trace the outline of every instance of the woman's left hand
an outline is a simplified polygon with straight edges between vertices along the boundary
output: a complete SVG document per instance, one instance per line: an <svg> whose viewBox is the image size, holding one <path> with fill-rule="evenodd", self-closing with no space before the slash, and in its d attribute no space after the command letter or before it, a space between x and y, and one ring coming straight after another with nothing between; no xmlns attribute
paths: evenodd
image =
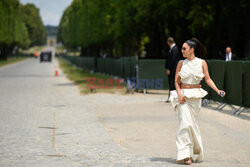
<svg viewBox="0 0 250 167"><path fill-rule="evenodd" d="M224 97L226 94L226 92L222 90L218 90L217 93L219 95L222 97Z"/></svg>

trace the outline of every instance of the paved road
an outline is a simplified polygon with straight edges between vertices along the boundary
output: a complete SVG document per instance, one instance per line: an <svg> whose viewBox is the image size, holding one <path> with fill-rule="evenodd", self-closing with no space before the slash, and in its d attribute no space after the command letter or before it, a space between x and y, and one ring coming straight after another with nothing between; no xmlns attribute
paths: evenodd
<svg viewBox="0 0 250 167"><path fill-rule="evenodd" d="M167 162L156 162L144 157L140 157L128 152L114 143L110 136L99 122L95 114L87 106L83 97L79 93L78 88L63 76L54 77L54 71L57 64L55 60L51 63L40 63L35 59L29 59L25 61L0 68L0 167L12 166L17 167L21 166L28 167L34 167L39 166L52 167L99 166L173 166L173 164L167 164Z"/></svg>
<svg viewBox="0 0 250 167"><path fill-rule="evenodd" d="M111 94L100 93L96 94L90 94L85 96L88 103L89 107L93 109L106 129L113 138L116 143L127 149L131 152L139 156L149 157L151 160L176 164L176 146L175 142L176 132L178 128L178 122L177 113L173 111L173 106L169 103L165 103L167 90L164 92L150 91L153 92L146 95L140 94L129 95ZM193 163L191 167L250 167L250 121L232 115L232 109L230 114L225 114L228 112L220 112L202 107L197 121L200 129L204 150L204 160L200 163ZM230 107L225 107L224 111L230 109ZM250 114L248 113L244 113L245 116Z"/></svg>

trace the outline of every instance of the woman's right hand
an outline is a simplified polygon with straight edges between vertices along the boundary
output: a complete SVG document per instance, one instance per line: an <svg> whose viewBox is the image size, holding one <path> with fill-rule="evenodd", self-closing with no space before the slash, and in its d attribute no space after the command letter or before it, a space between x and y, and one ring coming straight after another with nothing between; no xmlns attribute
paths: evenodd
<svg viewBox="0 0 250 167"><path fill-rule="evenodd" d="M180 104L184 104L185 102L185 100L183 96L181 95L182 96L178 96L179 102Z"/></svg>

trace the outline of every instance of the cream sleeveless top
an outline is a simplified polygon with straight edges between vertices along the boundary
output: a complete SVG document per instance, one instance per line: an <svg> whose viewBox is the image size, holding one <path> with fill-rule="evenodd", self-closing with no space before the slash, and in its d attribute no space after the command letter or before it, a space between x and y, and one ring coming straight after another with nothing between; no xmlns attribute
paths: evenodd
<svg viewBox="0 0 250 167"><path fill-rule="evenodd" d="M202 66L202 59L196 57L195 59L191 60L186 59L183 61L181 69L179 73L178 74L181 78L181 82L185 84L200 84L200 82L203 78L204 76Z"/></svg>

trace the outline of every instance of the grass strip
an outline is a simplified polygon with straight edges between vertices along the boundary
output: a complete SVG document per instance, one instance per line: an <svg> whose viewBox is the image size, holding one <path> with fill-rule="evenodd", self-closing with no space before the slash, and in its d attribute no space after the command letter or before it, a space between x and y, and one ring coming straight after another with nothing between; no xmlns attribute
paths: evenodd
<svg viewBox="0 0 250 167"><path fill-rule="evenodd" d="M14 58L9 58L6 60L0 60L0 67L11 64L21 61L28 59L25 57L12 57Z"/></svg>
<svg viewBox="0 0 250 167"><path fill-rule="evenodd" d="M78 85L82 94L95 93L99 92L112 93L124 93L126 92L126 88L125 84L118 84L119 81L109 76L106 76L98 74L91 73L87 71L81 70L78 69L71 65L69 62L62 58L58 58L59 64L60 67L70 80L74 82L77 86ZM96 81L89 84L88 80L90 77L95 78ZM114 85L110 84L114 79L113 83L113 84ZM91 84L92 89L89 86L88 88L88 84L90 86ZM108 84L107 85L107 80L110 83ZM94 88L93 86L94 84Z"/></svg>

